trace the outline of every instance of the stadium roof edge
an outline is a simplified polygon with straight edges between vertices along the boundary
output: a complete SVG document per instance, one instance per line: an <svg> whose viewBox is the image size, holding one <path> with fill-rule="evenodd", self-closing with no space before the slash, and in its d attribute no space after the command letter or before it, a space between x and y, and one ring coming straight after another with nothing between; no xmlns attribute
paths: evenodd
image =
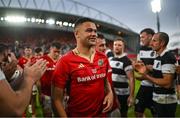
<svg viewBox="0 0 180 118"><path fill-rule="evenodd" d="M54 1L48 0L13 0L14 1L10 0L9 1L5 0L1 0L0 3L0 7L14 8L31 9L32 9L57 12L71 14L82 17L90 17L90 18L106 22L107 23L113 24L125 29L132 31L128 26L122 23L118 20L111 16L101 11L84 4L81 3L77 1L73 0L52 0Z"/></svg>
<svg viewBox="0 0 180 118"><path fill-rule="evenodd" d="M0 11L0 15L3 16L4 16L12 14L19 14L24 15L28 17L45 18L45 19L50 18L54 18L56 20L60 20L69 22L73 23L78 19L84 16L73 15L75 14L70 14L59 12L48 11L44 10L28 9L22 8L24 9L20 8L6 8L8 7L2 8L1 6ZM137 33L131 30L126 29L116 25L108 23L108 22L101 21L96 19L92 19L98 24L100 31L100 32L104 32L110 34L116 35L119 36L117 35L129 36L138 35Z"/></svg>

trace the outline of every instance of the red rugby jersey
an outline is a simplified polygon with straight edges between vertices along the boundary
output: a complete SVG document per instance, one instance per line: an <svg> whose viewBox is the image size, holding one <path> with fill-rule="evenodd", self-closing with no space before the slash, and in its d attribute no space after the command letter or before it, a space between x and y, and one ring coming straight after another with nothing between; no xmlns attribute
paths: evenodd
<svg viewBox="0 0 180 118"><path fill-rule="evenodd" d="M76 55L71 51L62 57L57 63L54 74L53 83L56 87L62 88L66 88L66 82L69 78L71 82L70 85L70 91L69 95L70 97L66 111L69 117L70 116L74 116L78 117L85 116L85 117L92 116L103 116L106 115L102 113L103 107L103 102L105 94L104 91L104 79L106 79L108 75L108 72L112 71L110 66L107 58L103 53L98 52L97 51L94 57L93 63L91 63L86 59Z"/></svg>
<svg viewBox="0 0 180 118"><path fill-rule="evenodd" d="M35 59L35 57L32 57L29 59L23 56L19 58L18 61L18 65L20 65L23 69L24 67L24 65L30 60L31 63L34 63Z"/></svg>
<svg viewBox="0 0 180 118"><path fill-rule="evenodd" d="M41 78L40 80L41 84L41 92L46 95L51 96L51 86L53 73L55 68L56 64L57 61L52 60L48 55L45 55L41 57L43 58L43 59L47 61L47 68L45 72Z"/></svg>

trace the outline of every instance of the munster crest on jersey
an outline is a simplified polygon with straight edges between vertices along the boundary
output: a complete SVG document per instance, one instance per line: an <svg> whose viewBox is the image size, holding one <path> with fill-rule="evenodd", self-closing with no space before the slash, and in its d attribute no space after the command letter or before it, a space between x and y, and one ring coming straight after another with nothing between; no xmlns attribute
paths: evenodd
<svg viewBox="0 0 180 118"><path fill-rule="evenodd" d="M103 59L99 59L98 62L98 66L102 66L104 62Z"/></svg>

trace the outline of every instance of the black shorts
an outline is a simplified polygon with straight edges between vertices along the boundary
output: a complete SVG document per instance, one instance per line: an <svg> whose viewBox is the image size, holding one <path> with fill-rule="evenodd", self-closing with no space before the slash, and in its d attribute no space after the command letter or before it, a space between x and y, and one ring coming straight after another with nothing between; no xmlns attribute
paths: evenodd
<svg viewBox="0 0 180 118"><path fill-rule="evenodd" d="M152 97L153 89L153 87L143 86L141 85L137 94L135 102L135 112L144 113L144 112L146 108L150 109L152 114L154 114L155 110L154 109Z"/></svg>
<svg viewBox="0 0 180 118"><path fill-rule="evenodd" d="M119 103L120 103L120 112L123 113L129 112L128 111L128 107L127 100L129 96L130 95L117 95Z"/></svg>
<svg viewBox="0 0 180 118"><path fill-rule="evenodd" d="M175 117L176 107L177 107L177 103L169 104L161 104L154 102L153 103L156 111L157 117Z"/></svg>

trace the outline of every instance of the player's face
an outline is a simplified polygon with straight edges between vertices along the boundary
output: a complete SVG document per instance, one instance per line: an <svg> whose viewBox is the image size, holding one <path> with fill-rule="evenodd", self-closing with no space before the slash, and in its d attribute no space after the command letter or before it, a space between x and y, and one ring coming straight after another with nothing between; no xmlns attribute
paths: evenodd
<svg viewBox="0 0 180 118"><path fill-rule="evenodd" d="M32 55L32 49L30 48L25 48L24 52L25 54L25 56L29 56Z"/></svg>
<svg viewBox="0 0 180 118"><path fill-rule="evenodd" d="M97 50L101 52L105 53L106 49L106 43L104 39L101 39L97 38L96 47Z"/></svg>
<svg viewBox="0 0 180 118"><path fill-rule="evenodd" d="M154 35L151 41L151 46L153 50L158 52L161 48L162 43L161 42L159 39L159 34L154 34Z"/></svg>
<svg viewBox="0 0 180 118"><path fill-rule="evenodd" d="M38 52L40 53L36 53L33 55L37 58L39 58L43 56L43 52Z"/></svg>
<svg viewBox="0 0 180 118"><path fill-rule="evenodd" d="M145 46L149 46L150 41L151 41L152 36L151 35L146 33L147 32L142 32L140 35L140 45Z"/></svg>
<svg viewBox="0 0 180 118"><path fill-rule="evenodd" d="M118 55L119 54L121 54L124 50L124 43L121 41L114 41L113 47L114 53Z"/></svg>
<svg viewBox="0 0 180 118"><path fill-rule="evenodd" d="M78 27L76 31L75 32L75 36L77 40L77 44L82 46L87 47L95 46L96 44L97 33L97 29L95 24L91 22L85 22L79 26Z"/></svg>
<svg viewBox="0 0 180 118"><path fill-rule="evenodd" d="M58 49L55 47L51 47L50 52L53 56L54 59L58 59L60 55L60 49Z"/></svg>

